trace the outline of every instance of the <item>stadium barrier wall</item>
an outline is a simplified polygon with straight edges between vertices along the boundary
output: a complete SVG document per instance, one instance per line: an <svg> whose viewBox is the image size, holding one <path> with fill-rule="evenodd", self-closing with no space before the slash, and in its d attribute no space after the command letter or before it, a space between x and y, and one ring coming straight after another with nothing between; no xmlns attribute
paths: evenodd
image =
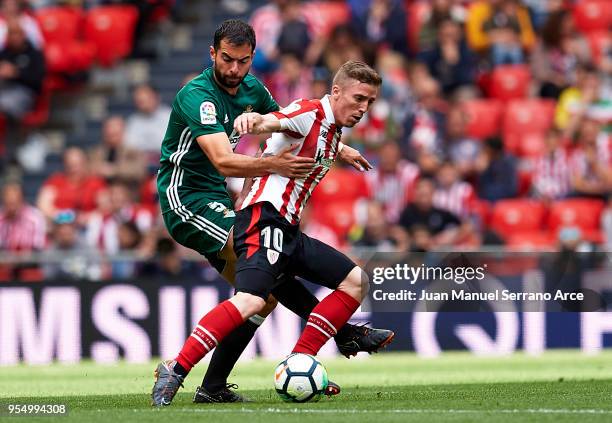
<svg viewBox="0 0 612 423"><path fill-rule="evenodd" d="M122 359L131 362L145 362L155 357L174 357L194 325L206 311L231 294L231 288L210 270L187 280L150 280L93 282L56 280L39 283L4 283L0 285L0 365L45 364L55 361L72 364L86 358L102 363L112 363ZM508 355L520 349L535 356L553 348L578 348L588 354L595 354L612 345L612 311L601 310L588 312L523 312L517 311L491 312L412 312L359 311L352 321L369 321L373 326L393 329L397 335L388 351L414 351L421 356L434 357L446 350L468 350L477 355ZM299 335L303 322L283 307L279 307L264 323L242 357L248 359L256 356L277 359L289 352ZM584 276L609 285L612 280L609 270L597 270ZM511 287L527 275L519 273L498 277L499 282ZM336 346L331 342L320 352L324 357L337 354ZM326 294L327 289L310 285L320 298Z"/></svg>

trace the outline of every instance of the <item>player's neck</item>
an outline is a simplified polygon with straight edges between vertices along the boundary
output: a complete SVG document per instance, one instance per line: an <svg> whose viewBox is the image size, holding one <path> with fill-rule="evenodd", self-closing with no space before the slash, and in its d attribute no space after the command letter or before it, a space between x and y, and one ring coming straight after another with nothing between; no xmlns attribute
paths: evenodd
<svg viewBox="0 0 612 423"><path fill-rule="evenodd" d="M227 87L220 82L217 78L215 72L213 72L213 78L216 84L224 91L233 96L236 95L237 92L239 88L239 86L232 88Z"/></svg>

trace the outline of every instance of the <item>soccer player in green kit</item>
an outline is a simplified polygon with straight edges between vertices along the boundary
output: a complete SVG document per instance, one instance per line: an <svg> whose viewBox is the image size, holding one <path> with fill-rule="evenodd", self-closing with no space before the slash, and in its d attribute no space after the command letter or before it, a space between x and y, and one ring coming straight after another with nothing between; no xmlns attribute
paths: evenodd
<svg viewBox="0 0 612 423"><path fill-rule="evenodd" d="M268 113L280 109L266 87L249 72L255 49L255 33L249 25L239 20L227 20L216 29L210 53L213 65L183 87L175 97L167 131L162 144L162 152L157 184L163 218L170 235L179 243L204 255L228 282L234 283L236 256L233 249L232 233L235 215L232 201L226 189L225 178L229 176L249 178L274 173L289 177L306 176L314 164L314 159L293 155L291 146L274 156L257 158L233 153L240 137L233 129L234 119L245 112ZM277 300L305 320L319 301L292 275L285 275L286 281L273 291L263 311L247 321L223 340L216 348L201 386L195 391L194 402L202 403L243 401L242 396L230 390L226 380L231 370L259 326L275 306ZM335 339L341 353L348 357L360 351L374 352L389 343L394 335L392 331L347 324L337 332ZM153 405L168 405L187 374L176 361L165 361L158 366L152 394ZM372 166L354 149L344 145L338 158L361 170L367 170ZM327 393L334 394L339 393L339 387L333 383Z"/></svg>

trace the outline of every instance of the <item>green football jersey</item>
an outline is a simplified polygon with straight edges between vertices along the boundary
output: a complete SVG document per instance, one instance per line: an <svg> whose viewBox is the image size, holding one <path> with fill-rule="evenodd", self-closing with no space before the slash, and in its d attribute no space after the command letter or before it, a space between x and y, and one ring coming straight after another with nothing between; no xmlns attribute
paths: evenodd
<svg viewBox="0 0 612 423"><path fill-rule="evenodd" d="M225 177L220 174L197 143L196 138L202 135L226 132L233 149L241 138L233 130L233 124L236 117L245 112L255 112L263 114L278 110L279 107L265 86L255 76L247 75L239 87L236 95L230 95L215 82L213 68L208 68L197 77L184 86L177 94L174 100L167 130L162 145L160 164L157 183L162 212L178 209L200 200L204 194L207 200L227 199L228 195L226 188Z"/></svg>

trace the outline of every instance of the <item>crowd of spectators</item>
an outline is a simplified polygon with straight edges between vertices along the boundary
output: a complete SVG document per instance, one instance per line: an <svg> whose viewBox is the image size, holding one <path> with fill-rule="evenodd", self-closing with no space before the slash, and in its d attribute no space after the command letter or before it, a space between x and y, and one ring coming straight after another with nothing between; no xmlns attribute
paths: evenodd
<svg viewBox="0 0 612 423"><path fill-rule="evenodd" d="M323 97L334 73L345 60L356 59L371 63L384 77L378 100L359 127L344 131L344 142L358 148L375 167L364 175L336 164L311 200L302 223L306 232L344 250L371 248L384 251L422 251L510 244L553 250L569 232L585 246L612 247L612 18L602 27L590 27L580 8L587 2L605 6L602 0L552 0L540 1L500 0L369 0L323 1L272 0L249 15L257 36L257 51L252 70L267 86L282 106L297 98ZM168 239L160 219L155 186L155 172L169 111L152 85L144 84L133 88L134 113L128 116L112 115L103 121L99 145L89 151L74 146L64 152L64 171L50 176L42 185L35 205L25 205L18 183L5 184L0 212L0 251L27 252L46 250L71 252L98 262L100 257L127 253L146 261L143 266L123 263L106 266L49 265L46 274L53 275L124 277L155 272L178 274L185 270L178 257L190 254ZM0 110L10 115L3 100L17 83L31 95L40 86L33 75L5 64L13 57L35 51L42 41L27 14L20 19L1 20L0 42L6 46L0 53ZM255 137L244 137L237 150L252 155L261 140ZM543 211L537 223L522 226L535 203ZM236 195L242 181L230 180L228 186ZM13 8L19 0L3 0L3 10ZM20 101L6 101L8 108L18 108ZM30 1L31 6L48 5L45 1ZM18 94L27 110L27 95ZM561 212L554 211L564 201Z"/></svg>

